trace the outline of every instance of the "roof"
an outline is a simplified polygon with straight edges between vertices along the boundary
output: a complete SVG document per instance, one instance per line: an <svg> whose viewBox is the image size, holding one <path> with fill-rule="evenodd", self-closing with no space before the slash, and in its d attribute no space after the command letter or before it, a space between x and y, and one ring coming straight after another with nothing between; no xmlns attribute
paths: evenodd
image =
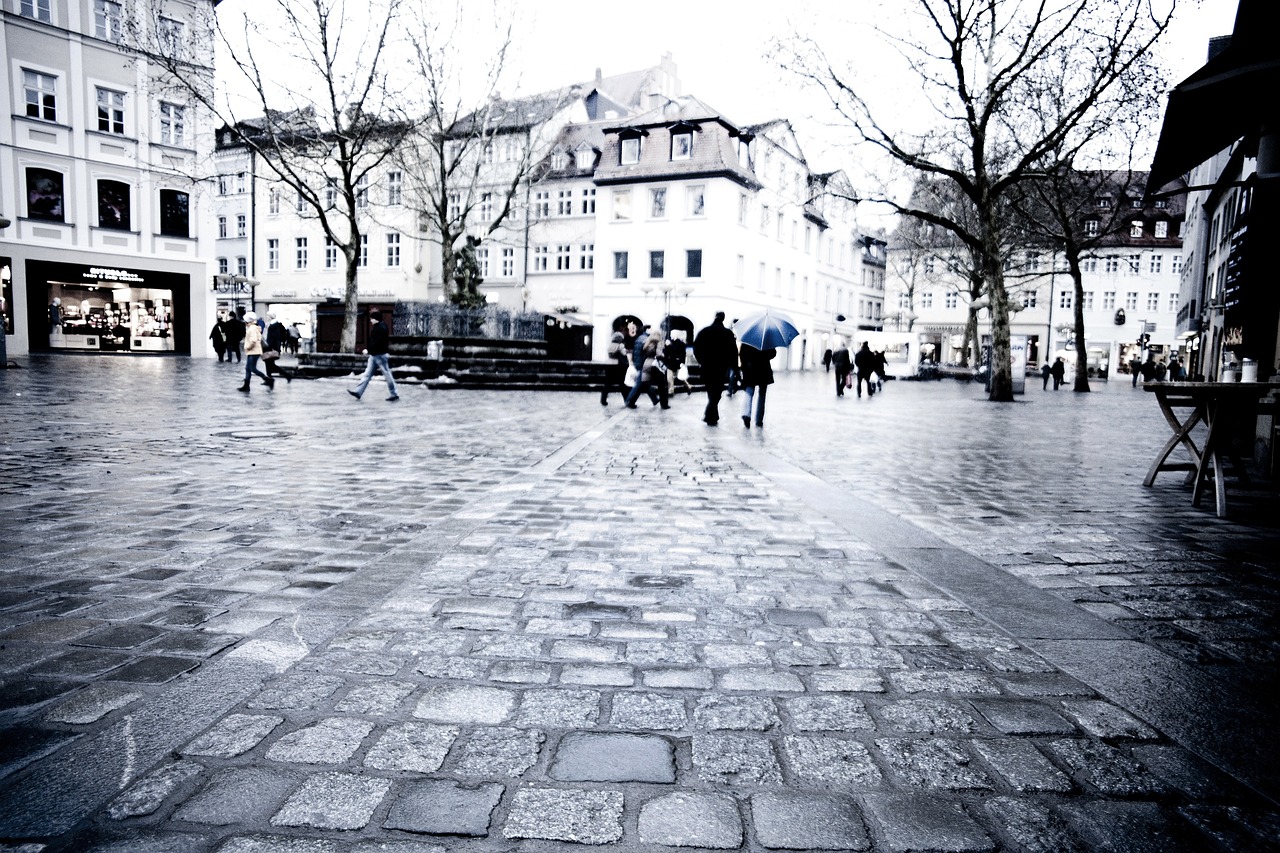
<svg viewBox="0 0 1280 853"><path fill-rule="evenodd" d="M498 133L523 130L539 126L549 120L569 103L582 95L578 87L563 89L512 99L492 98L483 110L477 110L457 120L449 129L447 136L469 136L482 129Z"/></svg>
<svg viewBox="0 0 1280 853"><path fill-rule="evenodd" d="M1265 122L1276 120L1275 93L1280 87L1280 40L1276 39L1273 0L1240 0L1230 43L1199 70L1178 84L1170 94L1159 141L1152 165L1146 192L1153 193L1243 137L1259 134Z"/></svg>

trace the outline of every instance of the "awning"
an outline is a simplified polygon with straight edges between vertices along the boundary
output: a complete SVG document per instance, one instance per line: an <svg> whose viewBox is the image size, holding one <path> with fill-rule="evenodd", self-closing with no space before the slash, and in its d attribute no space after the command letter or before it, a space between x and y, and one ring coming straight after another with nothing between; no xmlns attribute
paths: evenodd
<svg viewBox="0 0 1280 853"><path fill-rule="evenodd" d="M1273 125L1280 120L1280 33L1275 32L1274 0L1240 0L1230 45L1175 88L1170 94L1159 141L1152 163L1146 190L1151 195L1243 137L1259 134L1264 125Z"/></svg>

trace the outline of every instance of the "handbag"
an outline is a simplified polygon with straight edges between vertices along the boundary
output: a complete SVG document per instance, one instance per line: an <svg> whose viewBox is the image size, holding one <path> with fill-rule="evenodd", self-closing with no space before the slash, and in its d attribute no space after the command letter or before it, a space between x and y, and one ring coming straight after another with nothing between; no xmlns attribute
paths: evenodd
<svg viewBox="0 0 1280 853"><path fill-rule="evenodd" d="M262 354L262 358L265 360L275 360L281 358L281 353L276 350L265 350Z"/></svg>
<svg viewBox="0 0 1280 853"><path fill-rule="evenodd" d="M634 365L630 365L627 370L624 380L624 384L628 386L633 386L638 378L638 372Z"/></svg>
<svg viewBox="0 0 1280 853"><path fill-rule="evenodd" d="M853 388L853 377L852 372L848 372L850 373L846 373L845 384L844 382L846 388Z"/></svg>

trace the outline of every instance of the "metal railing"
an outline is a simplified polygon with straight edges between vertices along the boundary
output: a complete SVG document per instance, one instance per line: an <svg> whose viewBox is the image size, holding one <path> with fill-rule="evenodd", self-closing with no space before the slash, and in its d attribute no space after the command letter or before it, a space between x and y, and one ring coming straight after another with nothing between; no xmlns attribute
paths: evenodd
<svg viewBox="0 0 1280 853"><path fill-rule="evenodd" d="M397 301L393 313L393 327L397 336L436 338L480 338L500 340L517 340L540 341L544 339L545 321L543 315L536 313L514 313L506 309L494 306L478 309L471 309L440 303Z"/></svg>

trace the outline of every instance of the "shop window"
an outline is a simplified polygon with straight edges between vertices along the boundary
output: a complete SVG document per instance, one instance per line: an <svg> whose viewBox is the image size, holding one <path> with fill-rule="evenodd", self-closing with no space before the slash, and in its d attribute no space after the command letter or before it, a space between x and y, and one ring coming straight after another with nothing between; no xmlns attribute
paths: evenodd
<svg viewBox="0 0 1280 853"><path fill-rule="evenodd" d="M130 207L131 187L125 183L101 179L98 183L98 227L127 231L131 229L131 212Z"/></svg>
<svg viewBox="0 0 1280 853"><path fill-rule="evenodd" d="M161 236L189 237L189 197L187 193L175 190L160 190L160 232Z"/></svg>
<svg viewBox="0 0 1280 853"><path fill-rule="evenodd" d="M64 176L60 173L48 169L26 169L27 181L27 216L31 219L56 222L64 222L64 201L63 188Z"/></svg>

